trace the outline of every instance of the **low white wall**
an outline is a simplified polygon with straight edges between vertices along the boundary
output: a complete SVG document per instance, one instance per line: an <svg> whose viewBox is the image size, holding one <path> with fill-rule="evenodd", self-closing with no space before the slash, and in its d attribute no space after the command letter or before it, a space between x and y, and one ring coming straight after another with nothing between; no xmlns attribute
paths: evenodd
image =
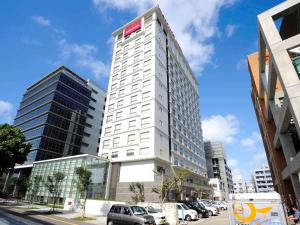
<svg viewBox="0 0 300 225"><path fill-rule="evenodd" d="M86 202L86 211L85 209L86 214L90 215L101 216L107 216L108 213L110 209L113 204L125 204L125 202L110 201L98 200L92 200L88 199ZM79 200L75 201L74 199L68 198L67 198L64 205L64 210L79 212L80 208L80 204Z"/></svg>

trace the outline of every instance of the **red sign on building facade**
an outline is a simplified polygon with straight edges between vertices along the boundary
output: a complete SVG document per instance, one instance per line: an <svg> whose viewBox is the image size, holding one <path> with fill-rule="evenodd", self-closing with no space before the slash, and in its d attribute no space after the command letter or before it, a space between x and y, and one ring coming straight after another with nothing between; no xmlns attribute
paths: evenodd
<svg viewBox="0 0 300 225"><path fill-rule="evenodd" d="M124 37L128 36L129 35L137 30L141 28L141 20L139 20L134 23L128 26L124 29Z"/></svg>

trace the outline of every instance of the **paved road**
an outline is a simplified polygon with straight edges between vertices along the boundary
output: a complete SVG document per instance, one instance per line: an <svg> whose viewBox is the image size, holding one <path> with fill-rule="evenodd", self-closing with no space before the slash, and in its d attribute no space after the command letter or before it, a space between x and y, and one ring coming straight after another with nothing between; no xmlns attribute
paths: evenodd
<svg viewBox="0 0 300 225"><path fill-rule="evenodd" d="M39 224L46 225L87 225L88 223L74 221L69 219L62 218L57 216L45 213L37 212L30 211L22 209L9 207L0 207L0 225L41 225Z"/></svg>
<svg viewBox="0 0 300 225"><path fill-rule="evenodd" d="M197 221L189 222L189 225L229 225L228 215L227 211L223 211L217 216L212 216L208 218L200 219Z"/></svg>

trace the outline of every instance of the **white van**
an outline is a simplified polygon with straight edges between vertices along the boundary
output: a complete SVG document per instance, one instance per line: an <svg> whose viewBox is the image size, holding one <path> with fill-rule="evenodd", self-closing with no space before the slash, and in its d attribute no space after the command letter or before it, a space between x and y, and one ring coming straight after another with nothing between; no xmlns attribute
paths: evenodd
<svg viewBox="0 0 300 225"><path fill-rule="evenodd" d="M282 204L280 195L276 192L269 193L252 193L234 194L230 194L228 203L228 207L229 215L230 225L243 224L252 224L275 225L287 225L287 217L285 213L284 208Z"/></svg>

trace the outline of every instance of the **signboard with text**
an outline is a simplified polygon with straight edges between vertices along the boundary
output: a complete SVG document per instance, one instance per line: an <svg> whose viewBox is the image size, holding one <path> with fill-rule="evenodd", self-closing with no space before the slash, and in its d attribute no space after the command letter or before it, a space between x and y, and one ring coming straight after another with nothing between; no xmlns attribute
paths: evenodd
<svg viewBox="0 0 300 225"><path fill-rule="evenodd" d="M128 26L124 29L124 37L128 36L129 35L137 30L141 28L141 20L139 20L134 23Z"/></svg>

